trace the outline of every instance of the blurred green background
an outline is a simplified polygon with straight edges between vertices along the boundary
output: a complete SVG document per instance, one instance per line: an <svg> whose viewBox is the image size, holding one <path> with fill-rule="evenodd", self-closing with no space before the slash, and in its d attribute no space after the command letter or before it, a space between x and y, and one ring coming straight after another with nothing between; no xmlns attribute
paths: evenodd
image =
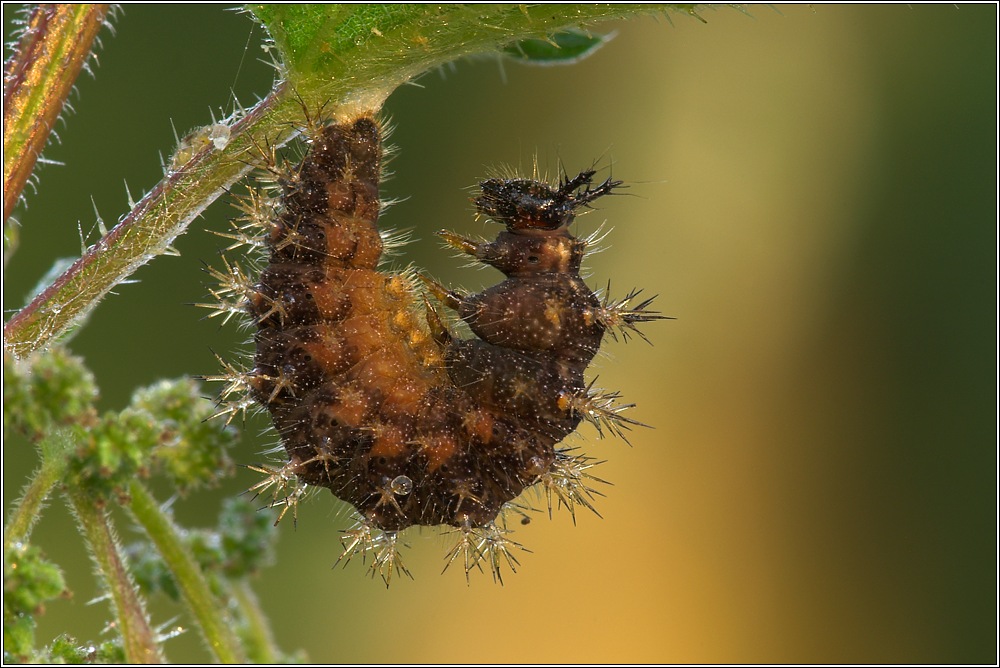
<svg viewBox="0 0 1000 668"><path fill-rule="evenodd" d="M497 274L464 269L431 235L441 227L488 236L496 229L473 218L468 189L494 164L530 165L535 152L550 171L598 165L629 184L627 195L605 200L578 225L583 233L608 220L610 249L590 259L591 283L621 295L636 285L658 296L657 307L678 319L644 327L654 344L609 342L593 373L638 405L631 415L656 427L635 432L631 447L584 430L577 442L606 462L597 474L613 483L597 507L603 515L539 517L515 536L532 550L502 588L483 575L468 586L458 570L439 575L450 538L411 532L404 558L416 581L399 580L389 589L363 576L359 563L332 573L347 512L326 493L300 508L298 528L282 523L278 562L256 584L283 649L303 648L318 662L789 662L996 663L996 88L997 6L786 6L704 12L707 24L682 16L601 25L618 36L593 57L573 67L530 68L489 58L459 62L397 91L387 105L400 151L384 194L405 199L383 218L385 225L416 228L407 257L446 283L474 289L496 282ZM4 310L7 318L57 258L79 255L78 221L86 233L95 223L91 197L109 227L127 209L124 180L136 197L157 182L174 145L171 118L179 134L211 120L209 109L231 108L230 89L248 106L269 90L272 76L248 17L216 6L130 5L104 37L94 77L83 76L57 143L44 154L66 166L46 165L19 216L22 245L4 272ZM104 408L121 408L135 387L165 377L215 372L212 351L233 351L244 336L185 304L206 298L204 262L215 263L223 241L206 231L224 229L232 211L220 200L176 243L182 257L159 257L103 302L71 344L98 375ZM38 632L42 642L63 631L95 640L105 615L84 549L64 507L55 502L34 537L65 568L75 598L50 605ZM221 500L255 483L258 474L243 470L222 489L175 502L177 519L195 527L214 517ZM9 505L37 459L24 442L4 448L4 500ZM253 464L276 440L262 421L249 424L236 460ZM191 632L165 645L175 662L208 658ZM165 623L182 609L158 598L151 605L155 623Z"/></svg>

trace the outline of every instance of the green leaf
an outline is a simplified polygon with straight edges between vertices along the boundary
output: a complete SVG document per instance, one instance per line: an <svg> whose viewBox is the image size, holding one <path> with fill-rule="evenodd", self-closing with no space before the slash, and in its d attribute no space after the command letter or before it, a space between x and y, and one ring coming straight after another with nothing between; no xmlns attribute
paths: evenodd
<svg viewBox="0 0 1000 668"><path fill-rule="evenodd" d="M286 4L247 6L270 33L290 84L309 101L312 89L322 90L327 100L342 99L346 90L362 88L385 97L397 86L427 70L462 57L482 53L502 53L509 45L531 39L552 49L549 39L556 40L556 51L564 48L569 55L544 56L542 46L528 43L527 52L549 60L580 59L604 41L569 29L600 20L626 17L639 12L662 13L671 5L518 5L514 4L450 5L401 4L389 5L348 5Z"/></svg>
<svg viewBox="0 0 1000 668"><path fill-rule="evenodd" d="M615 33L604 35L594 35L581 31L572 29L557 33L546 39L525 39L503 48L503 54L522 63L542 66L572 64L576 63L591 55L614 37Z"/></svg>

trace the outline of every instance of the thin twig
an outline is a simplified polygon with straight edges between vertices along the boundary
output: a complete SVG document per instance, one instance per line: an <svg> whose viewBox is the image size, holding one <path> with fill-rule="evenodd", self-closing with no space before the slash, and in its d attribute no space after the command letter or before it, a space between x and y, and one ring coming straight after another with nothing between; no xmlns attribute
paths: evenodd
<svg viewBox="0 0 1000 668"><path fill-rule="evenodd" d="M91 498L78 490L69 490L67 495L80 524L84 536L101 574L105 580L117 615L118 626L123 642L126 661L130 663L163 663L156 636L149 623L145 607L122 559L117 539L108 521L106 511Z"/></svg>
<svg viewBox="0 0 1000 668"><path fill-rule="evenodd" d="M24 30L12 56L4 66L4 202L3 219L7 221L14 209L82 68L90 54L95 37L103 25L110 4L40 4L32 10Z"/></svg>
<svg viewBox="0 0 1000 668"><path fill-rule="evenodd" d="M246 660L234 631L234 626L228 613L212 593L205 578L187 547L183 543L178 529L143 485L136 480L128 487L131 500L129 507L134 518L144 528L171 572L202 633L207 645L221 663L244 663Z"/></svg>

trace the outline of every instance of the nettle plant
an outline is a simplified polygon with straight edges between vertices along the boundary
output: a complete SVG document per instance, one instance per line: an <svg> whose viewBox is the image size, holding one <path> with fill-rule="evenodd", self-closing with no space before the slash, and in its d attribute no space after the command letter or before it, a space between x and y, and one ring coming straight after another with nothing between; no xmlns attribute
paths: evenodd
<svg viewBox="0 0 1000 668"><path fill-rule="evenodd" d="M605 331L636 335L636 324L659 318L634 292L617 301L599 299L574 278L586 242L565 232L575 212L619 185L585 172L548 185L514 177L485 182L477 207L508 230L489 244L445 233L448 244L508 274L501 291L466 296L427 279L420 294L414 272L384 277L369 298L343 281L315 289L340 270L326 261L340 253L353 265L373 264L392 239L370 236L349 221L377 217L380 147L377 112L393 90L422 73L462 57L489 53L540 64L576 62L602 44L603 38L586 30L592 23L642 12L697 15L692 5L604 6L252 5L246 8L267 31L277 74L273 90L257 104L190 134L172 152L164 176L101 239L4 324L4 429L35 442L41 463L7 516L4 534L4 657L13 661L161 662L170 630L150 622L144 599L155 592L182 600L215 661L271 663L290 658L277 649L249 581L272 557L274 516L245 496L226 502L215 530L184 530L149 492L151 478L163 478L178 494L195 494L235 470L229 454L238 439L236 414L254 401L270 408L292 461L282 468L259 467L276 491L270 504L293 508L305 484L329 487L367 514L345 538L345 555L370 552L371 570L386 579L404 570L395 550L395 531L413 524L449 524L459 537L450 559L500 577L501 566L514 568L517 544L508 538L502 514L520 512L508 492L541 482L551 505L591 507L591 459L551 448L583 418L616 435L636 422L623 416L617 393L593 390L581 376ZM270 275L252 277L236 260L217 270L216 313L248 315L259 328L256 367L248 370L227 362L215 379L225 381L218 405L195 379L168 380L136 390L129 407L101 415L94 406L99 392L91 372L60 342L118 284L155 256L171 252L173 242L205 208L255 169L272 174L272 187L248 194L229 233L234 246L262 247L271 257ZM47 5L27 12L4 70L4 263L17 248L18 224L11 217L79 72L86 66L96 36L114 15L105 5ZM441 370L403 388L391 371L372 364L368 395L337 385L320 409L302 409L295 396L313 389L312 375L329 373L380 334L332 316L340 299L390 313L386 324L425 365L451 369L474 388L490 365L506 370L507 384L489 382L455 422L417 430L405 413L430 391L440 405L453 400ZM86 643L64 635L41 647L35 640L36 619L48 602L68 593L61 570L31 543L31 531L51 494L60 493L72 510L112 605L106 640ZM528 369L492 349L455 338L439 308L450 307L479 337L521 350L560 350L573 361ZM463 438L481 445L504 443L491 488L466 475L495 464L466 465L454 454ZM135 544L121 545L109 511L119 505L145 534ZM533 327L515 334L488 316L524 304ZM281 156L280 148L303 135L312 167L295 166ZM546 287L524 281L538 263L573 275ZM364 476L350 474L352 453L362 449L371 468ZM311 340L291 340L307 323ZM312 222L314 215L334 219L334 227ZM413 471L446 471L433 480ZM282 258L297 261L297 269L282 269ZM311 188L324 189L319 205ZM310 269L310 254L324 257Z"/></svg>

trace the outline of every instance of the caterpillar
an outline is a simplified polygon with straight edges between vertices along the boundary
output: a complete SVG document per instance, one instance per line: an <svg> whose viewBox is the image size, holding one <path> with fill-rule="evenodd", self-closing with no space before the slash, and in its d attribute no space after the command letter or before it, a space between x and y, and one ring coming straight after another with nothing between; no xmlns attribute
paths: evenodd
<svg viewBox="0 0 1000 668"><path fill-rule="evenodd" d="M273 505L284 505L278 520L311 488L326 488L357 511L358 525L342 534L344 563L361 554L388 585L393 573L409 574L399 555L398 536L410 526L446 526L459 537L444 566L459 561L466 572L486 566L501 583L503 566L516 571L518 543L510 538L509 514L530 519L518 499L526 489L539 485L549 505L593 509L595 459L559 444L585 420L616 436L640 423L624 415L618 393L595 390L583 377L607 333L639 334L637 324L664 318L634 291L618 302L597 296L580 277L581 261L592 240L573 237L569 228L578 212L623 184L610 178L595 184L593 168L553 185L528 178L488 178L473 201L478 214L503 227L494 241L478 241L449 232L439 232L446 244L505 274L502 282L475 295L450 289L412 269L393 273L379 270L384 253L396 240L378 226L384 138L380 121L366 114L343 121L309 124L305 157L297 166L280 168L271 158L272 190L252 193L239 204L244 213L225 236L263 248L266 262L259 272L226 261L225 270L211 270L218 280L216 314L247 313L255 326L253 366L244 371L224 362L225 372L210 379L225 381L220 412L232 415L255 404L267 409L288 459L281 468L251 467L267 476L251 490L272 489ZM442 306L466 323L473 336L464 338L454 334Z"/></svg>

